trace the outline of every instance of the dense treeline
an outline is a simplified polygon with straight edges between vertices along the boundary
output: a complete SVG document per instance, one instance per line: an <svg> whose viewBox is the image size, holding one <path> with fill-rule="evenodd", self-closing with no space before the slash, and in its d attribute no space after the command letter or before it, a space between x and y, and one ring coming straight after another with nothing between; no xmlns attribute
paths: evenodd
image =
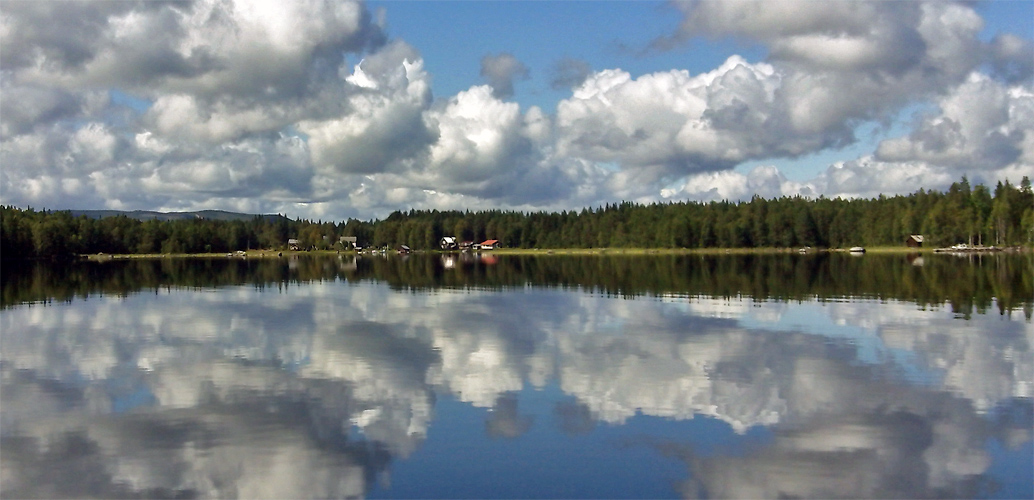
<svg viewBox="0 0 1034 500"><path fill-rule="evenodd" d="M841 199L789 197L771 200L756 197L747 202L677 203L639 205L628 202L575 212L525 214L505 211L465 212L411 211L407 213L397 212L377 223L356 225L358 239L380 246L405 242L415 248L433 248L442 234L476 242L492 238L511 248L684 248L833 247L902 245L909 234L923 234L929 245L944 246L958 243L1011 245L1029 242L1034 234L1034 197L1028 177L1017 187L1007 182L998 184L993 193L981 184L972 189L965 179L952 185L947 193L921 190L911 195L848 200Z"/></svg>
<svg viewBox="0 0 1034 500"><path fill-rule="evenodd" d="M329 280L383 282L398 290L457 288L562 287L623 296L671 294L723 298L750 297L756 300L837 300L847 297L910 301L925 307L947 304L958 314L1021 311L1029 319L1034 311L1034 261L1022 254L972 255L966 258L937 254L917 258L900 255L868 255L860 259L844 254L823 253L803 255L786 253L778 254L733 254L634 256L502 256L484 260L471 255L422 255L402 257L308 256L265 259L218 258L204 259L136 259L58 263L9 264L0 271L0 308L22 303L71 300L98 294L123 295L149 290L247 285L284 288L300 283Z"/></svg>
<svg viewBox="0 0 1034 500"><path fill-rule="evenodd" d="M61 257L89 253L180 253L225 252L238 250L279 247L285 243L293 225L299 224L283 218L269 222L258 216L249 221L217 221L200 219L165 221L155 220L141 221L122 215L97 219L84 216L74 217L67 211L37 211L30 209L22 210L9 206L0 208L0 249L3 259Z"/></svg>
<svg viewBox="0 0 1034 500"><path fill-rule="evenodd" d="M123 216L93 219L64 212L0 207L0 256L6 259L51 257L90 253L191 253L286 248L289 237L298 240L302 249L340 248L339 236L355 236L362 246L393 247L404 244L414 249L436 249L442 236L454 236L463 241L499 240L502 246L516 248L644 248L831 247L901 245L909 234L923 234L929 247L957 244L1012 245L1034 241L1034 195L1029 178L1024 177L1019 186L1000 181L993 191L983 185L970 186L965 177L945 192L919 190L911 195L848 200L842 199L787 197L769 200L758 197L746 202L687 202L641 205L627 202L571 212L455 211L398 211L379 221L350 220L338 223L280 218L270 221L257 216L249 221L182 220L176 221L140 221Z"/></svg>

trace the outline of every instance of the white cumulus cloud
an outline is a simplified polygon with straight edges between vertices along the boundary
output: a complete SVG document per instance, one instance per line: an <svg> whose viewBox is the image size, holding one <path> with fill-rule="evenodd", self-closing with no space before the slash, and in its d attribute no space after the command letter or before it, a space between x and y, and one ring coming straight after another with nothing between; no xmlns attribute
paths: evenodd
<svg viewBox="0 0 1034 500"><path fill-rule="evenodd" d="M985 32L985 21L973 4L948 1L891 2L854 0L768 2L705 0L674 4L679 27L657 35L645 56L700 41L734 39L762 47L763 60L731 54L719 65L695 74L678 67L638 73L578 57L555 57L553 68L533 68L506 50L469 55L487 86L473 82L454 95L434 95L433 62L402 38L390 39L384 28L386 11L374 16L362 2L350 0L242 1L200 0L192 3L126 2L11 2L0 13L0 196L5 204L54 208L243 209L335 219L380 217L396 209L429 208L547 210L575 209L623 200L646 202L677 199L749 199L752 195L861 196L944 188L963 174L980 183L1034 174L1033 46L1027 33ZM799 179L765 163L792 161L858 144L859 125L882 133L874 149L839 160L811 179ZM544 87L572 90L552 106L525 104L521 94L538 95ZM903 110L932 109L902 131ZM735 168L745 163L763 166L748 172Z"/></svg>

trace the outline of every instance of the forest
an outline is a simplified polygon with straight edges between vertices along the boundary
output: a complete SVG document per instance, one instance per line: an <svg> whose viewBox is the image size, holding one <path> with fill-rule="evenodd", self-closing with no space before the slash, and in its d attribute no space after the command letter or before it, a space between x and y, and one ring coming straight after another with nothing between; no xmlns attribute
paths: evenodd
<svg viewBox="0 0 1034 500"><path fill-rule="evenodd" d="M74 217L71 212L0 206L0 259L66 259L80 254L148 254L228 252L253 249L287 249L289 239L297 239L302 249L341 249L340 236L355 236L360 246L393 248L404 244L415 250L438 249L442 236L454 236L461 241L497 239L504 248L791 248L802 247L901 246L910 234L923 234L926 246L947 246L960 243L1002 246L1029 244L1034 240L1034 196L1028 176L1018 185L999 181L993 190L982 184L971 186L965 176L945 192L921 190L911 194L862 199L788 197L742 201L656 203L647 205L625 202L574 211L550 212L409 210L394 212L383 220L331 222L256 216L250 220L138 220L122 215L98 218Z"/></svg>

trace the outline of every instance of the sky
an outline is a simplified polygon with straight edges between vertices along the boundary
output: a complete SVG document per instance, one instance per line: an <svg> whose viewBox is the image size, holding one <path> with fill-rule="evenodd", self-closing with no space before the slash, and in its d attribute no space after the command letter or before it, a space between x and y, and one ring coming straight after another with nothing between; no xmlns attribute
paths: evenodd
<svg viewBox="0 0 1034 500"><path fill-rule="evenodd" d="M749 199L754 196L867 197L945 189L963 176L987 185L1034 176L1034 0L974 2L866 0L512 1L197 0L193 1L0 1L0 204L39 209L223 210L325 220L376 219L408 209L560 211L626 201L642 203Z"/></svg>

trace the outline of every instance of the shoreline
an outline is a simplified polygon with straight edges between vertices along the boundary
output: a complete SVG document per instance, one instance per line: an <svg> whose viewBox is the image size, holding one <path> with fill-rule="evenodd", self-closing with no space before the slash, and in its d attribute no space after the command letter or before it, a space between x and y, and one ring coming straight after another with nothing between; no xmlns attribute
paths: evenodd
<svg viewBox="0 0 1034 500"><path fill-rule="evenodd" d="M545 256L626 256L681 255L753 255L789 254L808 255L826 253L850 253L848 248L721 248L679 249L663 248L598 248L540 249L519 249L498 248L491 250L471 252L479 254ZM257 258L266 259L287 258L299 256L374 255L368 252L325 250L302 251L252 250L244 252L217 253L119 254L80 254L79 259L94 261L137 259L238 259ZM887 254L936 254L950 253L950 249L934 248L888 247L866 247L866 253ZM1020 246L981 251L967 251L973 254L1028 253L1034 249L1028 247ZM459 254L464 252L459 251L425 250L415 250L416 254ZM383 255L396 255L397 251L389 250Z"/></svg>

